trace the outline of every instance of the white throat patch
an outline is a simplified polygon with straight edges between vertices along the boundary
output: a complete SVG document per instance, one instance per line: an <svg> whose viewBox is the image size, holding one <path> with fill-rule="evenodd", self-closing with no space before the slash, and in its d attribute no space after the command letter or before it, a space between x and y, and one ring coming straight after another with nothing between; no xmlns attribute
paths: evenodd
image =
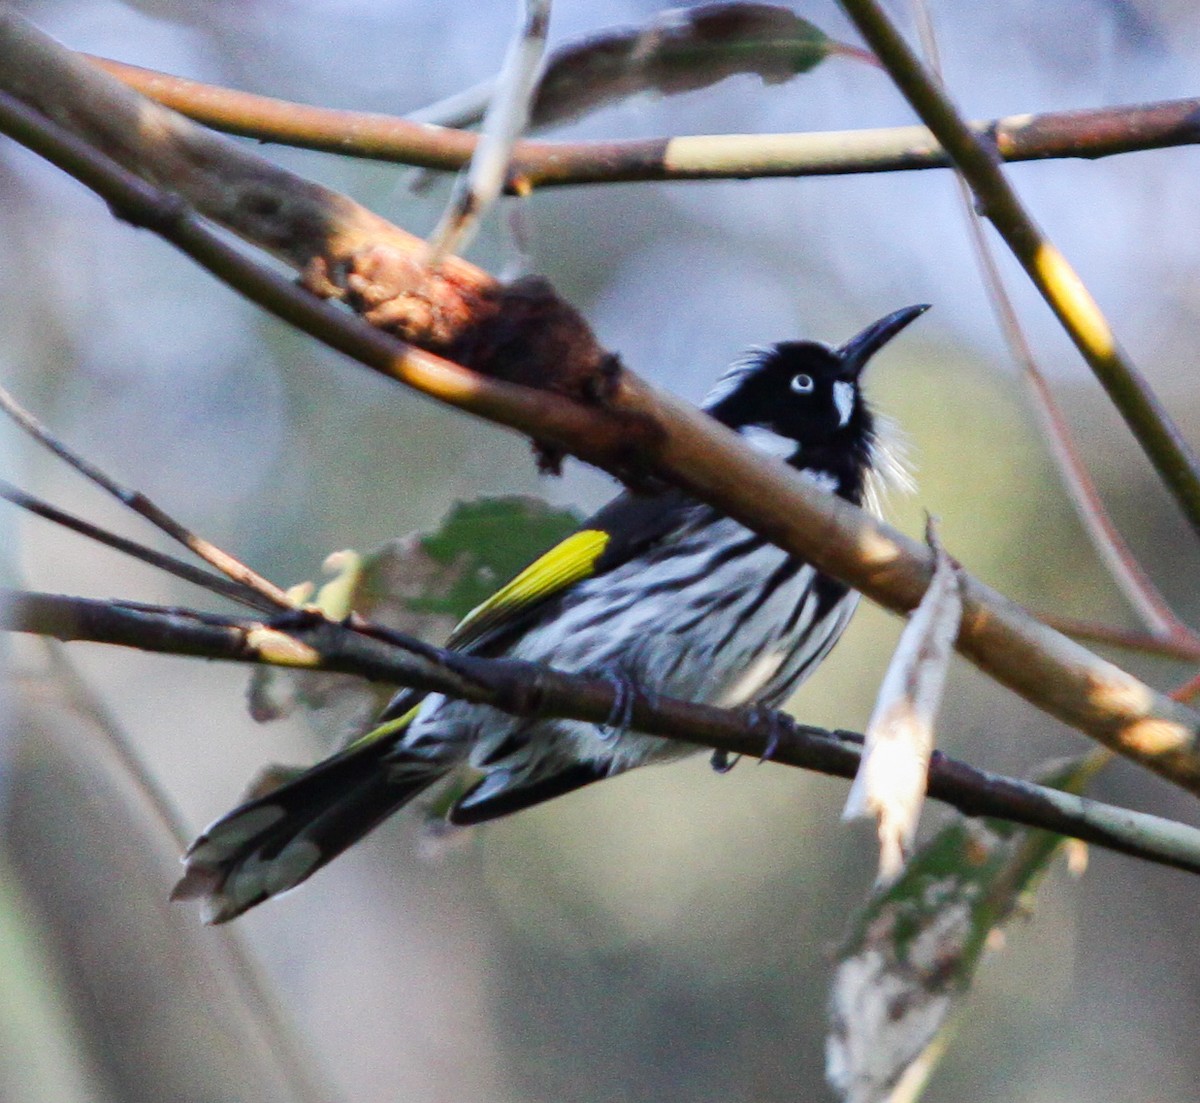
<svg viewBox="0 0 1200 1103"><path fill-rule="evenodd" d="M749 425L739 430L740 435L753 448L765 454L784 459L789 459L794 455L798 447L797 442L761 425Z"/></svg>

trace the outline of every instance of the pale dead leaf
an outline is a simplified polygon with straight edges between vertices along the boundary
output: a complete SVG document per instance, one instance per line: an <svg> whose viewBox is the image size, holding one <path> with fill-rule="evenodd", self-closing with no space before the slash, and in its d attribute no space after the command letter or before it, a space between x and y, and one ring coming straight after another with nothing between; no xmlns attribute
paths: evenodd
<svg viewBox="0 0 1200 1103"><path fill-rule="evenodd" d="M1089 860L1089 846L1081 840L1073 839L1067 839L1064 843L1064 852L1066 857L1068 873L1073 878L1077 879L1082 878L1087 871Z"/></svg>
<svg viewBox="0 0 1200 1103"><path fill-rule="evenodd" d="M920 1090L944 1049L955 1011L968 990L984 951L1004 948L1004 924L1028 911L1035 887L1063 843L1062 837L996 820L981 821L955 817L917 850L895 883L877 888L856 917L840 951L830 997L830 1028L826 1048L827 1078L844 1103L909 1103ZM1096 768L1090 755L1054 767L1040 779L1055 788L1076 791Z"/></svg>
<svg viewBox="0 0 1200 1103"><path fill-rule="evenodd" d="M882 683L874 711L867 727L861 762L846 802L843 818L876 817L880 847L879 881L886 884L898 876L913 842L925 793L929 758L933 748L934 725L943 694L946 674L961 620L962 605L957 567L937 541L930 523L929 539L937 561L929 587L905 628Z"/></svg>

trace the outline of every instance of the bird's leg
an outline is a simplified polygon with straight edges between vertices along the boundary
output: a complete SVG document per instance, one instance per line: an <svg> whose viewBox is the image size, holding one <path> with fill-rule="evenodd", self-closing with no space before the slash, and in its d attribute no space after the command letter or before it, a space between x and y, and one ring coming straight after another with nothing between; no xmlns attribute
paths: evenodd
<svg viewBox="0 0 1200 1103"><path fill-rule="evenodd" d="M781 737L795 731L795 721L791 716L778 710L761 705L753 705L744 710L749 726L756 728L764 725L767 730L767 742L760 757L760 763L770 760L778 750ZM728 773L742 756L738 754L731 759L728 751L719 749L714 751L710 760L712 768L719 774Z"/></svg>
<svg viewBox="0 0 1200 1103"><path fill-rule="evenodd" d="M604 667L600 672L600 677L614 686L614 699L612 708L604 723L597 726L597 733L602 740L609 741L616 739L630 728L636 692L636 687L632 679L617 663Z"/></svg>

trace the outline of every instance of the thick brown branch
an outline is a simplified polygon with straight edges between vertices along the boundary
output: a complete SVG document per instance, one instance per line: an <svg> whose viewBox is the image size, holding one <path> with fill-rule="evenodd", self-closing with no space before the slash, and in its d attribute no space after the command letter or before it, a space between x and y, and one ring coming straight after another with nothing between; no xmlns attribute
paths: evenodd
<svg viewBox="0 0 1200 1103"><path fill-rule="evenodd" d="M321 300L228 244L172 194L162 191L96 153L89 145L0 91L0 128L98 191L127 221L153 229L217 276L272 313L371 368L450 405L504 425L626 477L646 461L639 458L658 427L643 416L570 401L556 393L496 380L410 345ZM506 304L509 314L523 314L532 322L554 315L554 304L535 292L525 297L518 286L498 292L494 302ZM503 325L475 335L475 342L490 356ZM551 353L559 342L554 332L541 332L542 347ZM592 357L594 346L586 345L584 359ZM492 320L494 305L483 311ZM415 247L423 249L423 243L413 237Z"/></svg>
<svg viewBox="0 0 1200 1103"><path fill-rule="evenodd" d="M146 102L11 15L0 15L0 87L33 97L41 113L61 120L88 141L71 137L11 102L0 113L0 126L78 175L124 212L140 202L144 220L264 307L367 364L452 405L543 440L617 472L643 471L675 483L891 609L904 613L915 607L932 574L929 550L843 501L824 494L783 464L750 450L741 439L693 407L651 388L628 372L615 378L600 404L587 405L553 393L501 383L422 351L403 346L392 337L298 291L280 277L249 262L170 197L119 171L86 143L120 156L146 179L162 180L215 218L238 214L240 202L226 203L226 178L258 181L257 201L273 215L257 228L274 231L267 244L289 241L297 254L325 257L324 248L351 241L360 254L368 248L373 225L393 244L408 236L339 196L291 177L214 135L193 136L194 124ZM1194 792L1200 792L1200 716L1039 623L1022 609L970 577L964 577L964 619L957 648L981 668L1046 711ZM475 290L496 286L479 270L458 261L453 266ZM467 320L482 296L465 293L455 301ZM97 83L104 88L96 119L86 93ZM235 228L253 238L250 226L240 221Z"/></svg>

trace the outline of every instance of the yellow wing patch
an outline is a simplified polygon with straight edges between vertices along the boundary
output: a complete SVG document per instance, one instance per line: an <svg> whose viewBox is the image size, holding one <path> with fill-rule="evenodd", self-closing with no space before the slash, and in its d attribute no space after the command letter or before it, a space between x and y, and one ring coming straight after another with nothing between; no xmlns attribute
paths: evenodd
<svg viewBox="0 0 1200 1103"><path fill-rule="evenodd" d="M400 716L382 723L359 736L347 745L339 754L345 754L359 750L380 740L385 737L395 735L410 725L420 708L420 701Z"/></svg>
<svg viewBox="0 0 1200 1103"><path fill-rule="evenodd" d="M511 616L590 576L598 559L609 543L610 535L602 530L582 530L560 542L468 614L455 629L446 646L460 648L479 638ZM395 737L412 723L420 707L420 701L404 713L380 724L361 735L338 753L347 754L358 751L387 737Z"/></svg>
<svg viewBox="0 0 1200 1103"><path fill-rule="evenodd" d="M573 534L548 551L490 597L466 615L453 632L448 642L450 648L460 648L481 637L510 617L592 575L595 564L609 543L610 534L600 530L588 529Z"/></svg>

